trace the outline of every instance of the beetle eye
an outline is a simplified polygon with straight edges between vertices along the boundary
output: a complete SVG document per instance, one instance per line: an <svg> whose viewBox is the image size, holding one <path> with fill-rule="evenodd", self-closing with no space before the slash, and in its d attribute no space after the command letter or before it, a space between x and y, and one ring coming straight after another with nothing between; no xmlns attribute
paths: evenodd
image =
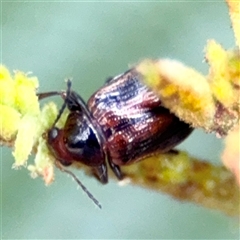
<svg viewBox="0 0 240 240"><path fill-rule="evenodd" d="M49 129L48 136L48 142L52 142L53 141L58 137L59 133L59 129L55 127L53 127L50 131Z"/></svg>

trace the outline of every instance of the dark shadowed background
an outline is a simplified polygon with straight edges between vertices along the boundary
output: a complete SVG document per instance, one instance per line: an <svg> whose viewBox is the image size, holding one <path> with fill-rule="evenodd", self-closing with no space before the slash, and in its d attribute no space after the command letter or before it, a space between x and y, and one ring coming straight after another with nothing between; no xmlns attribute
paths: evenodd
<svg viewBox="0 0 240 240"><path fill-rule="evenodd" d="M207 39L215 39L228 49L235 44L225 1L213 2L101 2L88 2L26 1L24 2L2 2L2 36L1 61L12 70L19 69L26 72L31 71L39 78L41 92L45 91L65 89L64 78L73 77L73 87L87 100L93 92L101 86L107 77L116 75L128 69L129 64L133 64L145 58L161 58L166 57L178 59L206 74L207 70L203 50ZM25 168L20 171L12 170L13 158L10 149L1 148L2 238L7 239L111 239L200 239L239 239L238 220L229 218L218 212L209 210L193 204L179 202L166 195L132 186L119 187L116 181L111 180L108 185L103 186L79 171L78 176L103 205L103 210L98 210L69 177L57 171L56 180L51 186L46 187L41 179L32 180ZM220 140L201 131L197 131L179 148L187 150L196 156L220 164L220 156L223 144ZM61 103L57 97L54 101Z"/></svg>

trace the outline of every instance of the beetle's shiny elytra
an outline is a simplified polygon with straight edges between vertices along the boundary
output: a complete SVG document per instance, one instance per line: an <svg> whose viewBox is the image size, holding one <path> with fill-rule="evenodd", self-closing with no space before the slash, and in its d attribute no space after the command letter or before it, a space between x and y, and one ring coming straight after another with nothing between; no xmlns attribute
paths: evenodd
<svg viewBox="0 0 240 240"><path fill-rule="evenodd" d="M75 162L80 162L91 167L102 183L106 183L108 179L106 160L117 177L121 180L122 176L119 166L134 163L158 152L166 152L173 148L185 139L193 130L188 124L182 121L168 110L161 105L161 99L151 90L140 81L141 76L135 69L131 69L123 74L111 79L101 88L92 95L86 104L80 96L69 88L65 97L65 103L70 111L64 127L61 129L54 127L48 131L48 143L56 158L63 166L68 166Z"/></svg>

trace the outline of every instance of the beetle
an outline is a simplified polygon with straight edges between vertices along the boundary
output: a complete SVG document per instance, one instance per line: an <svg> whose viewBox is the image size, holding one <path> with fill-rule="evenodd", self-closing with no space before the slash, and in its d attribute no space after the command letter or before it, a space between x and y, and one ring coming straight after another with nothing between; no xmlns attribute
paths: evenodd
<svg viewBox="0 0 240 240"><path fill-rule="evenodd" d="M183 141L194 130L189 124L182 121L162 105L161 100L154 92L141 82L141 74L134 67L124 73L113 78L107 80L106 84L94 93L85 104L81 96L71 89L71 81L68 79L68 86L67 90L64 94L57 92L46 94L42 97L59 94L64 98L64 103L53 126L47 133L47 142L49 147L56 159L64 166L69 166L77 161L90 167L101 183L107 183L108 179L107 162L114 173L120 181L123 177L119 166L132 164L160 152L161 153L167 152ZM69 110L69 114L63 128L60 129L55 126L66 106Z"/></svg>

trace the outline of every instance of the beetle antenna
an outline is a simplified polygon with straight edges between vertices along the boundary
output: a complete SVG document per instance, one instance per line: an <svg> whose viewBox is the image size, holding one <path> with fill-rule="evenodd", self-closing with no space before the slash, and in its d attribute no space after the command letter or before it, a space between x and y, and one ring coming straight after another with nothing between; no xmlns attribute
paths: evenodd
<svg viewBox="0 0 240 240"><path fill-rule="evenodd" d="M102 207L98 200L91 194L88 190L81 182L74 173L64 168L59 164L61 163L55 162L56 165L61 171L66 173L73 177L73 178L82 189L87 195L94 203L96 205L101 209Z"/></svg>
<svg viewBox="0 0 240 240"><path fill-rule="evenodd" d="M67 103L71 90L71 81L69 78L67 81L67 89L66 94L63 105L62 106L58 113L58 114L53 124L54 127L58 121L63 113L64 109L65 110ZM64 96L65 94L63 93L60 95Z"/></svg>

